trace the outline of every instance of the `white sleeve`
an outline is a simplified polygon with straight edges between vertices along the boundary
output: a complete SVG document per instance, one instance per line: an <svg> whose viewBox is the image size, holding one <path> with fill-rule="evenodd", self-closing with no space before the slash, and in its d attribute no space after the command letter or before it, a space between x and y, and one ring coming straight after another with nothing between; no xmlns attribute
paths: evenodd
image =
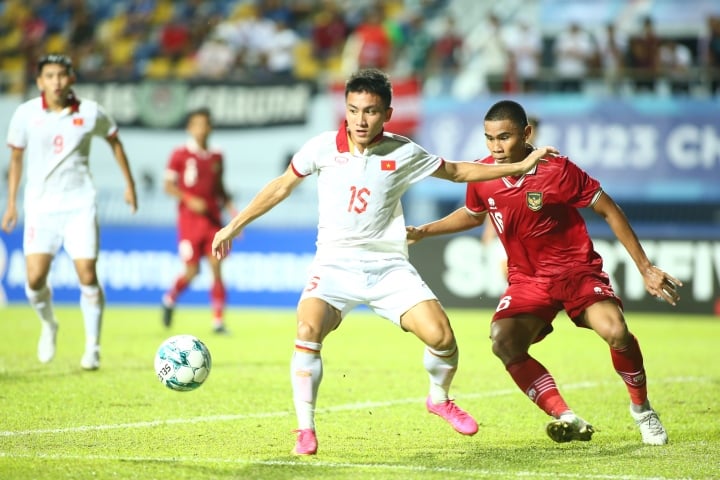
<svg viewBox="0 0 720 480"><path fill-rule="evenodd" d="M296 173L306 177L318 171L317 161L319 154L320 144L323 138L323 135L319 135L307 141L293 156L291 160L292 166Z"/></svg>
<svg viewBox="0 0 720 480"><path fill-rule="evenodd" d="M104 108L101 105L97 104L97 116L93 133L95 135L105 137L105 138L113 136L118 130L117 124L115 122L106 112Z"/></svg>
<svg viewBox="0 0 720 480"><path fill-rule="evenodd" d="M409 175L409 182L413 184L431 175L436 172L443 162L442 157L428 152L421 146L411 142L413 160L412 169Z"/></svg>
<svg viewBox="0 0 720 480"><path fill-rule="evenodd" d="M7 136L7 144L12 147L20 148L24 149L27 145L27 119L26 121L27 113L27 109L24 105L20 105L15 111L10 121Z"/></svg>

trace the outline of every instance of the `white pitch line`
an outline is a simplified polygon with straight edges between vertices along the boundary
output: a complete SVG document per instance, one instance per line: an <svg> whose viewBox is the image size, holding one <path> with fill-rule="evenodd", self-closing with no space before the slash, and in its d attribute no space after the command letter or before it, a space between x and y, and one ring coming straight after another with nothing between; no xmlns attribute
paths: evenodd
<svg viewBox="0 0 720 480"><path fill-rule="evenodd" d="M290 415L289 411L272 412L249 414L232 414L216 415L179 419L171 419L115 424L93 425L48 429L44 429L13 431L0 431L0 437L8 437L66 433L138 428L148 428L165 425L190 424L264 418L276 418ZM342 411L350 411L371 408L383 408L414 403L423 402L426 398L410 398L379 402L363 402L346 404L316 409L318 414ZM513 394L517 394L517 389L503 389L487 392L463 394L457 398L487 398ZM691 383L708 381L704 377L676 377L675 378L657 379L653 383ZM565 390L595 388L612 383L610 382L581 382L573 384L562 385L560 389Z"/></svg>
<svg viewBox="0 0 720 480"><path fill-rule="evenodd" d="M25 458L67 461L71 460L94 461L151 462L166 463L217 464L276 466L320 468L327 469L367 469L393 471L403 471L417 473L445 473L483 478L513 477L522 478L554 478L596 480L681 480L668 477L653 476L649 477L633 475L611 475L607 474L569 473L530 471L520 471L516 472L482 469L443 467L427 467L415 465L410 465L371 463L328 462L318 461L314 458L308 458L304 461L264 460L182 457L154 457L90 455L26 454L15 454L0 452L0 458Z"/></svg>

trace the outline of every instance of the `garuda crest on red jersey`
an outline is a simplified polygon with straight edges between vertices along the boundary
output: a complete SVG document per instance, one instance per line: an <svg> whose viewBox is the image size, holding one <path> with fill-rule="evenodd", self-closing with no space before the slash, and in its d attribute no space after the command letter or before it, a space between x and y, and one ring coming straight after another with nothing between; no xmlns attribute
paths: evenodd
<svg viewBox="0 0 720 480"><path fill-rule="evenodd" d="M542 208L543 204L543 192L526 192L526 201L528 208L532 211L538 211Z"/></svg>

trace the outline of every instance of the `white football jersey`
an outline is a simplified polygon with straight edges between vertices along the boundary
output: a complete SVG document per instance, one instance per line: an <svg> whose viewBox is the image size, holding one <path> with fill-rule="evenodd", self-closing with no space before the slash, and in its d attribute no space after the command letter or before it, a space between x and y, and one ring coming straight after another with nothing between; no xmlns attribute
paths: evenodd
<svg viewBox="0 0 720 480"><path fill-rule="evenodd" d="M353 255L376 256L373 252L401 254L408 258L405 224L400 198L411 185L435 172L444 163L441 157L431 154L409 139L395 134L385 133L361 154L350 145L344 126L337 132L325 132L309 140L293 157L291 165L297 176L306 176L314 173L318 175L317 183L319 210L317 245L317 255L332 257L348 254L348 250L353 250Z"/></svg>
<svg viewBox="0 0 720 480"><path fill-rule="evenodd" d="M110 137L118 131L115 123L96 102L84 99L58 112L47 110L42 97L36 97L23 103L17 108L10 121L7 139L8 146L25 149L24 170L27 178L25 186L25 209L31 208L35 210L52 211L72 209L95 201L95 188L92 182L88 161L92 136Z"/></svg>

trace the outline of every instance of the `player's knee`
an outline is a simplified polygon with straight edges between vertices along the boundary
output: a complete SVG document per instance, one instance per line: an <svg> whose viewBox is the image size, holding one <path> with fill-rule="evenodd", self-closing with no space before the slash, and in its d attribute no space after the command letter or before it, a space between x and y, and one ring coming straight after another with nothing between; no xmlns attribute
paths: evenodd
<svg viewBox="0 0 720 480"><path fill-rule="evenodd" d="M526 350L511 338L500 334L491 335L492 345L492 352L497 357L506 365L510 363L515 359L525 354Z"/></svg>
<svg viewBox="0 0 720 480"><path fill-rule="evenodd" d="M26 279L27 285L30 289L38 291L42 289L47 283L50 268L49 264L46 269L42 267L44 266L28 263L26 266Z"/></svg>
<svg viewBox="0 0 720 480"><path fill-rule="evenodd" d="M95 270L91 269L92 270L83 270L78 272L78 280L81 285L98 285L98 279Z"/></svg>
<svg viewBox="0 0 720 480"><path fill-rule="evenodd" d="M297 324L297 338L304 341L308 341L320 343L322 342L322 330L314 325L303 321L299 320Z"/></svg>
<svg viewBox="0 0 720 480"><path fill-rule="evenodd" d="M433 335L429 338L426 339L426 345L433 349L439 351L443 351L455 349L456 343L455 337L452 330L439 330Z"/></svg>
<svg viewBox="0 0 720 480"><path fill-rule="evenodd" d="M199 271L199 265L195 263L187 263L185 269L185 275L186 280L190 281L192 280L198 275Z"/></svg>
<svg viewBox="0 0 720 480"><path fill-rule="evenodd" d="M601 335L611 348L616 349L620 349L626 347L629 343L631 337L626 324L623 322L611 322L606 325L601 334Z"/></svg>
<svg viewBox="0 0 720 480"><path fill-rule="evenodd" d="M31 290L38 291L42 289L46 284L46 278L42 276L32 276L28 275L27 280L27 285Z"/></svg>

